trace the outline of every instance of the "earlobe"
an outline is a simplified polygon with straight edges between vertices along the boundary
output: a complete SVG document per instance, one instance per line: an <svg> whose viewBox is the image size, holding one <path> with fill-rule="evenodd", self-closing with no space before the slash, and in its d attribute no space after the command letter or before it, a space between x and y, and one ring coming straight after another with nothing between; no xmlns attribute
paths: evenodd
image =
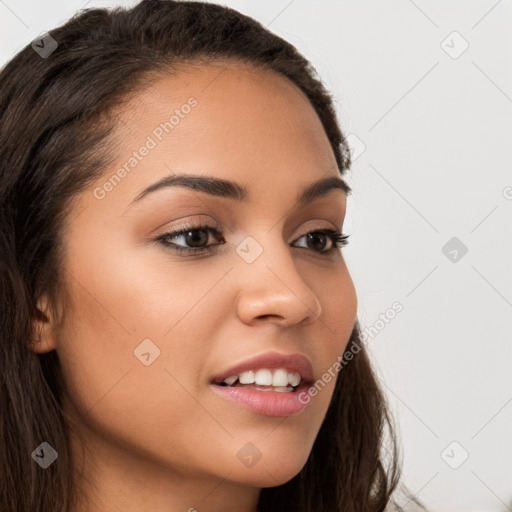
<svg viewBox="0 0 512 512"><path fill-rule="evenodd" d="M37 302L37 307L34 313L33 323L34 329L34 339L32 340L31 347L34 352L39 353L48 353L56 348L55 338L54 334L55 322L49 306L49 302L46 296L44 296Z"/></svg>

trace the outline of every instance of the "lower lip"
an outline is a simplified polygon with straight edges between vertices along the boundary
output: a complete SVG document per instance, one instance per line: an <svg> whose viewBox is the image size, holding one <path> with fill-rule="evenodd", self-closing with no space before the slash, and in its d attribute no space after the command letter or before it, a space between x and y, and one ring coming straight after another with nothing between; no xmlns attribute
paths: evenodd
<svg viewBox="0 0 512 512"><path fill-rule="evenodd" d="M291 392L261 391L243 387L236 387L220 386L213 384L210 387L218 394L242 407L253 411L262 415L277 417L284 417L298 414L306 408L311 398L308 392L309 388L309 384L301 384L295 391Z"/></svg>

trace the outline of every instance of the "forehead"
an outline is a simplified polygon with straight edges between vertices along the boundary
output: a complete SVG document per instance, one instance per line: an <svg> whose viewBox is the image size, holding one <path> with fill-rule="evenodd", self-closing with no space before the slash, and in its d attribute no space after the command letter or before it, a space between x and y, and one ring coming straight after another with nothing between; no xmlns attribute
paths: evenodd
<svg viewBox="0 0 512 512"><path fill-rule="evenodd" d="M154 108L160 106L165 108L165 104L171 100L178 101L182 100L184 95L193 95L203 103L203 110L219 108L225 109L227 114L234 109L243 109L248 112L264 114L271 114L268 108L300 107L313 110L306 96L295 83L280 73L266 67L235 61L216 61L207 63L180 64L176 70L152 74L152 85L138 91L136 103L144 108L149 107Z"/></svg>
<svg viewBox="0 0 512 512"><path fill-rule="evenodd" d="M207 151L212 157L214 149L220 158L222 152L229 158L238 155L251 156L260 160L266 153L273 159L282 155L289 159L293 154L298 159L310 158L320 151L331 163L334 156L319 118L305 94L289 79L274 71L241 63L219 62L206 65L196 64L175 73L164 75L140 92L119 117L135 136L156 132L157 143L174 152L179 152L180 147L195 148L195 156ZM187 107L192 101L196 104L193 108ZM125 129L125 136L123 140L130 141Z"/></svg>
<svg viewBox="0 0 512 512"><path fill-rule="evenodd" d="M115 114L119 121L113 135L117 157L109 172L124 168L123 179L109 199L120 201L126 206L149 184L173 173L215 176L245 184L253 198L261 197L270 204L280 200L285 192L295 199L297 191L313 181L330 176L339 177L334 155L319 118L304 93L287 78L271 70L256 68L248 65L221 62L208 65L198 65L162 75L140 91Z"/></svg>

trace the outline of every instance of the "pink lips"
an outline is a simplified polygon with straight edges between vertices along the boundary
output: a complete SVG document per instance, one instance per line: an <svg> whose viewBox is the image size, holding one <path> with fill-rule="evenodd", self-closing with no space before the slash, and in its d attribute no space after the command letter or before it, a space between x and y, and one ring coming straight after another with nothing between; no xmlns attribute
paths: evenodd
<svg viewBox="0 0 512 512"><path fill-rule="evenodd" d="M308 385L301 383L296 390L289 392L262 391L244 387L223 387L213 384L210 385L210 389L214 392L237 405L261 415L277 417L293 416L303 411L307 406L311 400L310 389Z"/></svg>
<svg viewBox="0 0 512 512"><path fill-rule="evenodd" d="M309 389L313 379L312 365L306 357L300 354L284 354L276 352L269 352L244 361L227 369L213 378L210 389L217 394L243 408L251 410L261 415L280 417L296 415L303 411L310 402ZM256 390L249 387L237 387L221 386L214 384L222 382L227 377L238 374L244 371L261 369L263 368L273 369L281 368L300 373L302 379L300 384L294 391L284 392Z"/></svg>
<svg viewBox="0 0 512 512"><path fill-rule="evenodd" d="M310 384L313 379L313 372L311 363L308 358L298 353L292 354L287 354L276 352L269 352L250 358L225 370L213 378L212 382L217 383L221 382L229 376L239 374L244 371L266 368L270 369L283 368L293 372L299 372L302 378L302 383Z"/></svg>

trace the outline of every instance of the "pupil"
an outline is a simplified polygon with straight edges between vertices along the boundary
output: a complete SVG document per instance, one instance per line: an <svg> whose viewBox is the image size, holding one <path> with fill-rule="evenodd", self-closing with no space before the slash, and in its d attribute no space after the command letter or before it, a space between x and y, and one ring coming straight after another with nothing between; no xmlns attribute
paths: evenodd
<svg viewBox="0 0 512 512"><path fill-rule="evenodd" d="M326 235L323 233L310 233L308 236L308 241L315 240L316 237L317 241L321 239L320 247L319 245L312 247L315 249L320 249L318 250L324 249L324 247L326 239Z"/></svg>
<svg viewBox="0 0 512 512"><path fill-rule="evenodd" d="M201 230L197 229L196 230L192 230L187 233L186 238L187 244L191 245L192 246L201 246L202 244L196 242L202 242L200 241L207 242L208 240L208 234L205 230L201 229ZM201 235L198 236L197 235L197 234L202 233L202 237Z"/></svg>

